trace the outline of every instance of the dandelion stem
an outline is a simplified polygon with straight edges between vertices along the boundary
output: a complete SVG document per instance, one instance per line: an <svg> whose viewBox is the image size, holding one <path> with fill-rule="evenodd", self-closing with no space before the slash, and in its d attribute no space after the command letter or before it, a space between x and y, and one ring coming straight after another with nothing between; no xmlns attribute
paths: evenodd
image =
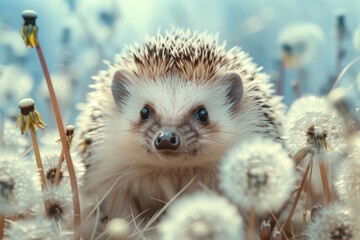
<svg viewBox="0 0 360 240"><path fill-rule="evenodd" d="M296 208L297 204L299 200L304 186L310 169L311 163L309 163L305 171L298 190L293 204L289 214L285 222L282 227L281 232L287 231L286 230L291 220ZM286 237L285 235L284 237Z"/></svg>
<svg viewBox="0 0 360 240"><path fill-rule="evenodd" d="M255 222L256 218L255 209L253 205L250 209L249 216L249 221L247 231L247 240L252 240L254 239L255 227Z"/></svg>
<svg viewBox="0 0 360 240"><path fill-rule="evenodd" d="M322 181L323 188L324 190L325 197L327 204L330 204L332 201L331 191L330 190L328 181L327 176L326 169L324 163L321 161L319 161L319 168Z"/></svg>
<svg viewBox="0 0 360 240"><path fill-rule="evenodd" d="M3 239L4 233L5 219L4 215L1 215L0 213L0 239Z"/></svg>
<svg viewBox="0 0 360 240"><path fill-rule="evenodd" d="M41 157L37 140L35 132L32 129L30 130L31 134L32 140L35 157L35 158L41 181L41 186L43 192L46 188L46 181L44 172L42 162Z"/></svg>
<svg viewBox="0 0 360 240"><path fill-rule="evenodd" d="M272 217L275 222L276 225L280 230L286 240L288 240L288 239L285 233L283 227L282 229L278 219L272 211L270 211L270 213Z"/></svg>
<svg viewBox="0 0 360 240"><path fill-rule="evenodd" d="M282 95L283 93L283 85L285 70L285 63L284 59L282 59L280 67L278 80L277 83L277 95Z"/></svg>
<svg viewBox="0 0 360 240"><path fill-rule="evenodd" d="M301 149L293 156L292 160L293 159L294 161L296 166L298 166L301 162L307 155L309 152L309 148L307 147L305 147Z"/></svg>
<svg viewBox="0 0 360 240"><path fill-rule="evenodd" d="M70 153L68 144L62 119L55 93L47 66L39 41L37 39L36 44L36 48L41 64L45 77L49 92L51 103L53 107L55 117L59 132L61 140L62 146L65 156L67 166L70 178L71 188L73 196L74 218L74 223L75 239L80 239L80 236L78 232L80 229L80 225L81 221L80 216L80 206L78 189L77 185L77 181L72 160Z"/></svg>
<svg viewBox="0 0 360 240"><path fill-rule="evenodd" d="M56 171L54 182L54 186L58 186L60 178L60 176L62 165L64 158L64 150L62 149L59 159Z"/></svg>

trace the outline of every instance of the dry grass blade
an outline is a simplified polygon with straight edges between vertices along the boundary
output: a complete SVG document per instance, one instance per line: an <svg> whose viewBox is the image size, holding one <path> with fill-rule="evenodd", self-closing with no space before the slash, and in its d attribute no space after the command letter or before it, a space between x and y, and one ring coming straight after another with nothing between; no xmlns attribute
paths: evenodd
<svg viewBox="0 0 360 240"><path fill-rule="evenodd" d="M324 191L325 197L327 204L330 204L332 201L331 191L329 185L329 183L327 177L326 169L324 163L321 161L319 161L319 168L322 181L322 183Z"/></svg>
<svg viewBox="0 0 360 240"><path fill-rule="evenodd" d="M5 221L5 217L2 215L0 215L0 239L3 239L4 231Z"/></svg>
<svg viewBox="0 0 360 240"><path fill-rule="evenodd" d="M295 161L295 166L298 166L301 162L307 155L309 152L309 148L307 147L305 147L301 149L293 156L294 163Z"/></svg>
<svg viewBox="0 0 360 240"><path fill-rule="evenodd" d="M299 188L293 204L289 214L286 220L281 229L281 232L285 232L291 221L293 215L295 211L296 207L301 195L303 189L307 178L307 176L309 172L311 164L311 162L310 162L307 167L304 174ZM285 235L284 237L286 237Z"/></svg>
<svg viewBox="0 0 360 240"><path fill-rule="evenodd" d="M330 92L334 90L336 88L340 81L346 73L354 64L360 60L360 57L358 57L354 59L343 68L336 80L330 91Z"/></svg>
<svg viewBox="0 0 360 240"><path fill-rule="evenodd" d="M56 121L61 139L62 147L64 151L68 172L69 172L71 188L73 195L74 219L74 231L75 239L80 239L80 235L78 231L79 231L81 224L80 205L78 188L77 181L74 168L65 133L65 130L62 119L55 93L47 66L39 41L36 41L36 48L43 70L48 88L51 102L54 112Z"/></svg>
<svg viewBox="0 0 360 240"><path fill-rule="evenodd" d="M250 209L249 214L249 219L247 231L247 240L251 240L254 239L255 231L255 224L256 218L255 209L253 205Z"/></svg>

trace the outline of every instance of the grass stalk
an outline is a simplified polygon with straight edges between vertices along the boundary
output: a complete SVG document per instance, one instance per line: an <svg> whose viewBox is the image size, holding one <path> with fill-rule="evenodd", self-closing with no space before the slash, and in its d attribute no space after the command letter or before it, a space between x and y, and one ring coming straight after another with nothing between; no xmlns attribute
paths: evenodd
<svg viewBox="0 0 360 240"><path fill-rule="evenodd" d="M322 181L322 183L324 191L326 203L329 204L332 202L331 189L330 191L329 183L327 177L326 169L324 164L323 161L319 161L319 168Z"/></svg>
<svg viewBox="0 0 360 240"><path fill-rule="evenodd" d="M311 166L311 161L307 166L306 170L305 171L299 187L293 204L289 214L285 222L282 227L280 232L285 232L288 227L290 223L294 213L299 200L303 189ZM284 237L286 237L285 235Z"/></svg>
<svg viewBox="0 0 360 240"><path fill-rule="evenodd" d="M249 221L247 231L247 240L252 240L254 239L255 229L255 225L256 217L255 208L253 205L250 209L249 216Z"/></svg>
<svg viewBox="0 0 360 240"><path fill-rule="evenodd" d="M80 214L80 205L77 181L73 164L71 156L68 145L64 127L60 111L53 86L44 56L41 47L39 40L36 43L36 48L39 58L45 77L49 92L50 100L53 107L55 118L57 124L62 145L70 178L71 188L73 196L74 218L74 225L75 239L80 239L80 235L79 232L81 223Z"/></svg>

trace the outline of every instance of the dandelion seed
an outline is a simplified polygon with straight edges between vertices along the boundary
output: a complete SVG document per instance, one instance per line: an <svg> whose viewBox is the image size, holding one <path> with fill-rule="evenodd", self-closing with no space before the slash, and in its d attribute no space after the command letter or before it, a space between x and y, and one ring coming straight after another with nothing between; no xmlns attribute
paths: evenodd
<svg viewBox="0 0 360 240"><path fill-rule="evenodd" d="M321 205L317 203L317 204L314 205L311 211L310 218L311 216L311 221L314 222L315 222L316 218L319 214L322 209L322 206Z"/></svg>
<svg viewBox="0 0 360 240"><path fill-rule="evenodd" d="M197 193L191 196L185 197L175 202L169 209L167 215L162 220L158 228L161 238L165 240L178 239L200 240L207 239L211 240L232 239L236 240L244 239L244 234L242 230L242 220L238 214L236 207L231 204L225 199L214 194L204 193Z"/></svg>
<svg viewBox="0 0 360 240"><path fill-rule="evenodd" d="M308 237L309 240L345 240L352 240L359 239L358 231L354 225L354 219L349 210L337 204L331 206L327 208L323 208L320 214L316 217L314 222L309 225L305 231L305 233Z"/></svg>
<svg viewBox="0 0 360 240"><path fill-rule="evenodd" d="M21 122L20 127L22 135L28 132L28 130L32 130L36 133L38 131L38 127L42 129L46 127L47 126L43 123L41 115L35 110L35 102L34 100L30 98L26 98L26 99L21 100L18 105L21 110L21 114L20 114L16 123L16 128L19 124L21 120Z"/></svg>
<svg viewBox="0 0 360 240"><path fill-rule="evenodd" d="M111 239L118 240L123 240L128 239L131 234L130 227L129 229L129 224L126 220L119 218L113 218L115 219L111 219L106 225L106 230Z"/></svg>
<svg viewBox="0 0 360 240"><path fill-rule="evenodd" d="M37 15L35 11L30 10L26 10L22 12L22 16L24 20L23 24L20 31L21 35L22 36L25 43L26 47L35 47L37 42L37 36L38 28L36 25L36 21Z"/></svg>
<svg viewBox="0 0 360 240"><path fill-rule="evenodd" d="M41 201L41 196L39 190L39 180L37 175L33 174L31 165L19 157L15 154L1 149L0 154L0 215L11 216L18 214L22 214L26 212L32 205Z"/></svg>
<svg viewBox="0 0 360 240"><path fill-rule="evenodd" d="M266 221L265 220L261 223L260 230L260 239L265 240L269 239L271 237L272 229L271 225L270 220Z"/></svg>
<svg viewBox="0 0 360 240"><path fill-rule="evenodd" d="M229 198L234 202L238 204L244 209L249 209L253 206L258 214L263 214L272 211L277 211L285 202L289 197L295 185L295 168L293 163L284 149L282 145L269 139L254 138L236 146L230 150L223 160L220 169L220 187Z"/></svg>

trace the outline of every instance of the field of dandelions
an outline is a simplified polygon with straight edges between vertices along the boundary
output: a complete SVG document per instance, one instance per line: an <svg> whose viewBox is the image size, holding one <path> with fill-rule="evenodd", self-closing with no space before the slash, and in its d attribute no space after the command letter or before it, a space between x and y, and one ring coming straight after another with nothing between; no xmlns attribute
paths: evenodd
<svg viewBox="0 0 360 240"><path fill-rule="evenodd" d="M107 224L106 231L100 237L104 239L145 239L148 229L155 233L151 239L229 240L254 239L307 239L360 240L360 149L359 120L360 94L360 2L354 0L341 3L305 0L298 3L276 0L270 5L265 1L234 1L223 2L191 1L104 1L65 0L21 2L17 0L0 2L0 239L80 239L79 231L81 222L87 220L86 216L80 219L80 204L78 190L82 185L85 168L72 143L76 128L77 105L84 100L91 77L103 68L102 59L111 59L125 45L136 41L141 42L145 34L155 34L159 26L163 29L175 26L220 33L220 40L227 40L229 47L238 45L253 56L255 62L264 67L264 71L270 74L276 93L284 96L284 101L288 107L283 124L283 144L266 139L250 138L238 144L223 157L219 172L221 195L204 191L186 197L178 196L166 205L165 213L146 229L132 228L133 224L122 219L111 219Z"/></svg>

